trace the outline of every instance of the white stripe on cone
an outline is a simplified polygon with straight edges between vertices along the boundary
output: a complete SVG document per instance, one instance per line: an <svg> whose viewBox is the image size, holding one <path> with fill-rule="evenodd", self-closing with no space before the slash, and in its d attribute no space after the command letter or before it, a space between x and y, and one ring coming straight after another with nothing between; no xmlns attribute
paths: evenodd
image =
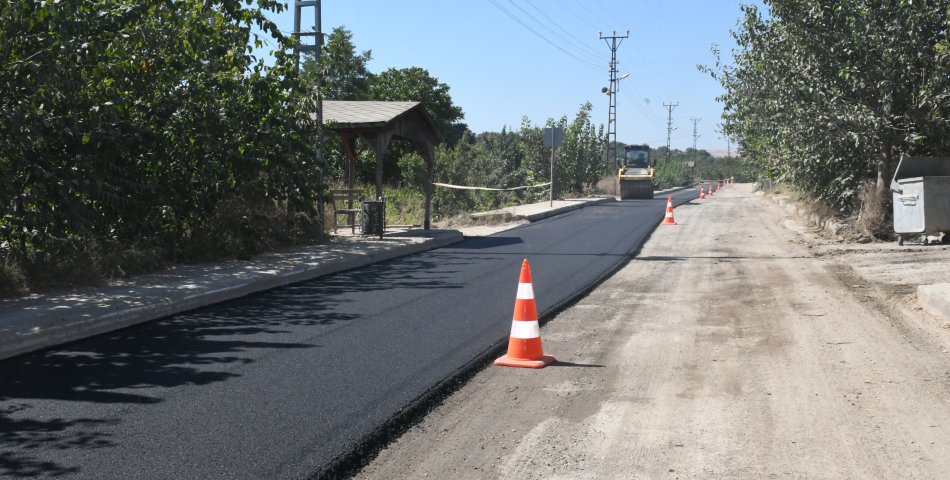
<svg viewBox="0 0 950 480"><path fill-rule="evenodd" d="M540 329L538 321L522 321L513 321L510 336L511 338L526 339L540 338Z"/></svg>
<svg viewBox="0 0 950 480"><path fill-rule="evenodd" d="M519 283L517 292L516 297L518 299L526 300L535 298L533 292L533 288L531 283Z"/></svg>

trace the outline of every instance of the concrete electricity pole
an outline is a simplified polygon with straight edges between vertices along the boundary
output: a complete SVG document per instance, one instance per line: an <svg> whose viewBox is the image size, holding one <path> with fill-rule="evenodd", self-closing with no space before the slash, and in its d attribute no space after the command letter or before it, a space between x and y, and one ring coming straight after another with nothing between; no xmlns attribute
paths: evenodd
<svg viewBox="0 0 950 480"><path fill-rule="evenodd" d="M615 30L611 36L605 36L600 32L598 32L599 38L605 40L608 46L611 50L610 72L610 83L605 93L609 96L608 122L607 129L607 143L605 147L606 165L608 176L611 171L611 162L617 158L616 149L616 110L617 74L618 73L616 55L617 49L624 39L629 38L629 30L627 30L626 35L618 36ZM611 142L613 142L613 156L611 157L609 153L611 146Z"/></svg>
<svg viewBox="0 0 950 480"><path fill-rule="evenodd" d="M671 134L673 130L672 123L672 109L678 106L678 102L675 103L664 103L663 105L668 109L667 136L667 161L669 162L671 159Z"/></svg>
<svg viewBox="0 0 950 480"><path fill-rule="evenodd" d="M697 134L697 124L702 119L694 117L690 119L693 123L693 157L694 167L698 157L697 152L697 139L701 136Z"/></svg>

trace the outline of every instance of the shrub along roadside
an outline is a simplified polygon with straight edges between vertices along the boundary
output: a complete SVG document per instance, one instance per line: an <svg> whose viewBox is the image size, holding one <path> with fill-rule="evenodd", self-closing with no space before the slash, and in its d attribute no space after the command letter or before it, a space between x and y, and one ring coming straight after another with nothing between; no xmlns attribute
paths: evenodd
<svg viewBox="0 0 950 480"><path fill-rule="evenodd" d="M752 5L742 6L745 14L734 33L738 46L731 66L716 63L714 68L701 67L723 84L724 133L739 143L743 156L757 177L786 183L835 209L842 217L860 211L863 218L888 218L890 204L885 190L901 156L944 156L950 152L950 38L950 2L943 0L930 2L853 0L766 0L763 8ZM879 191L871 195L865 190L871 181ZM867 231L883 234L879 226L867 225Z"/></svg>
<svg viewBox="0 0 950 480"><path fill-rule="evenodd" d="M314 207L321 166L312 164L315 124L306 113L314 108L293 74L293 60L279 52L272 67L251 56L249 45L263 42L251 33L252 27L271 35L281 51L290 51L290 43L264 15L285 8L278 1L260 0L251 8L236 0L198 1L89 0L80 2L0 2L0 42L0 292L13 293L103 279L172 262L243 256L282 244L318 240L322 233Z"/></svg>

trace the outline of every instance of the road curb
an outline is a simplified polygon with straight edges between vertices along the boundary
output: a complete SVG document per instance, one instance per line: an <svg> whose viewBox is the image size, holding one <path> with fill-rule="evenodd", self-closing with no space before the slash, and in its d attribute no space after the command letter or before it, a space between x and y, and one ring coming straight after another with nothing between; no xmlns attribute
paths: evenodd
<svg viewBox="0 0 950 480"><path fill-rule="evenodd" d="M848 225L830 216L824 216L813 213L810 214L807 209L798 205L788 197L783 195L776 195L764 194L764 196L774 203L783 208L789 213L797 215L811 225L824 230L830 234L836 236L840 235L847 229Z"/></svg>
<svg viewBox="0 0 950 480"><path fill-rule="evenodd" d="M472 221L479 222L507 222L515 220L524 220L532 222L588 206L615 200L611 197L591 198L582 198L566 200L555 200L556 203L572 202L568 205L563 205L552 208L548 207L548 202L543 202L535 204L530 204L511 207L495 210L470 214L469 217ZM527 211L538 210L536 213L518 213L518 209Z"/></svg>
<svg viewBox="0 0 950 480"><path fill-rule="evenodd" d="M531 222L533 222L578 209L583 208L587 206L614 201L614 199L609 197L604 198L584 199L575 204L560 207L555 209L527 215L520 217L516 216L515 218L523 218Z"/></svg>
<svg viewBox="0 0 950 480"><path fill-rule="evenodd" d="M75 313L70 316L70 308L65 308L62 315L52 315L33 325L20 328L6 328L0 341L0 360L94 336L183 312L235 299L251 294L356 268L453 244L464 240L460 231L448 230L430 233L422 233L426 240L406 244L390 245L379 242L341 253L328 261L302 266L290 266L252 272L230 284L192 293L170 289L164 293L141 299L142 305L121 306L109 312Z"/></svg>
<svg viewBox="0 0 950 480"><path fill-rule="evenodd" d="M620 200L616 197L610 196L608 197L594 197L563 200L558 200L554 202L574 202L568 205L563 205L555 208L547 209L547 202L516 207L511 210L504 209L475 213L470 215L470 219L477 222L506 222L516 220L524 220L533 222L585 207ZM675 187L655 192L657 195L666 194L688 189L693 187ZM530 210L532 206L541 206L540 211L535 213L521 214L517 213L517 208L526 208Z"/></svg>
<svg viewBox="0 0 950 480"><path fill-rule="evenodd" d="M925 310L947 322L950 322L950 283L942 283L944 284L921 285L917 287L917 297L920 304Z"/></svg>

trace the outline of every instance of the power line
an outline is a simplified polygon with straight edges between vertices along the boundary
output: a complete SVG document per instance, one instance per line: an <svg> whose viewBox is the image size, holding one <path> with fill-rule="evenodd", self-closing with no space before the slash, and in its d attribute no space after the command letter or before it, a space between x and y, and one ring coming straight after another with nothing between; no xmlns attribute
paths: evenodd
<svg viewBox="0 0 950 480"><path fill-rule="evenodd" d="M625 94L627 99L631 101L634 108L644 119L653 122L661 122L660 118L655 114L643 100L644 95L640 92L640 84L633 84L628 82L629 87L636 95L630 95L626 88L623 94ZM592 18L594 22L604 24L603 17L598 17L583 0L575 3L582 8L583 12L579 12L559 0L558 4L574 18L580 20L593 28L598 28L587 19ZM526 2L555 24L559 28L572 37L576 39L571 33L556 23L535 5L531 0L526 0ZM635 66L636 62L631 61L630 64ZM601 9L606 12L606 8ZM614 90L620 90L619 87ZM586 12L586 15L581 13ZM512 2L515 0L508 0Z"/></svg>
<svg viewBox="0 0 950 480"><path fill-rule="evenodd" d="M533 3L531 0L525 0L528 4L537 11L552 24L567 35L571 39L565 38L546 25L542 25L557 36L580 50L584 50L584 53L597 57L600 54L590 46L586 44L575 36ZM522 8L514 4L513 0L508 0L514 5L527 14ZM540 24L542 23L538 20L534 19Z"/></svg>
<svg viewBox="0 0 950 480"><path fill-rule="evenodd" d="M608 8L599 0L595 0L600 7L603 11L608 12Z"/></svg>
<svg viewBox="0 0 950 480"><path fill-rule="evenodd" d="M648 101L644 102L644 99L641 99L642 94L637 88L635 83L629 83L628 81L627 85L630 85L630 89L632 89L636 95L635 96L624 90L624 94L634 103L634 107L639 110L644 118L653 122L659 122L661 121L660 117L649 108Z"/></svg>
<svg viewBox="0 0 950 480"><path fill-rule="evenodd" d="M577 4L581 6L583 10L587 11L591 16L597 23L605 24L609 22L603 22L601 18L600 18L588 8L586 0L575 0Z"/></svg>
<svg viewBox="0 0 950 480"><path fill-rule="evenodd" d="M546 37L530 26L517 16L500 4L495 0L489 0L493 5L515 21L550 45L578 61L595 69L599 68L595 63L587 59L583 58L568 51Z"/></svg>
<svg viewBox="0 0 950 480"><path fill-rule="evenodd" d="M613 18L610 14L609 10L603 3L598 0L599 9L605 16L597 15L589 6L591 0L576 0L576 3L596 22L602 24L610 24ZM651 82L649 90L655 89L656 97L662 96L664 90L656 79L652 72L646 68L642 68L638 70L640 76ZM629 64L634 65L648 65L635 42L633 46L634 51L640 59L640 62L635 62L627 52L622 52ZM588 19L561 3L562 7L570 11L574 17L582 21L588 25L594 26Z"/></svg>
<svg viewBox="0 0 950 480"><path fill-rule="evenodd" d="M655 76L649 62L647 62L639 50L636 42L633 42L632 47L639 60L638 62L635 62L628 52L624 52L625 57L628 62L632 64L636 64L641 66L640 71L642 77L649 81L647 85L645 82L644 86L652 90L657 94L656 97L662 97L666 90L660 85Z"/></svg>
<svg viewBox="0 0 950 480"><path fill-rule="evenodd" d="M582 17L578 12L569 7L559 0L558 3L561 7L568 11L571 15L571 17L582 21L594 30L597 30L599 27L594 23L590 21L590 19Z"/></svg>

